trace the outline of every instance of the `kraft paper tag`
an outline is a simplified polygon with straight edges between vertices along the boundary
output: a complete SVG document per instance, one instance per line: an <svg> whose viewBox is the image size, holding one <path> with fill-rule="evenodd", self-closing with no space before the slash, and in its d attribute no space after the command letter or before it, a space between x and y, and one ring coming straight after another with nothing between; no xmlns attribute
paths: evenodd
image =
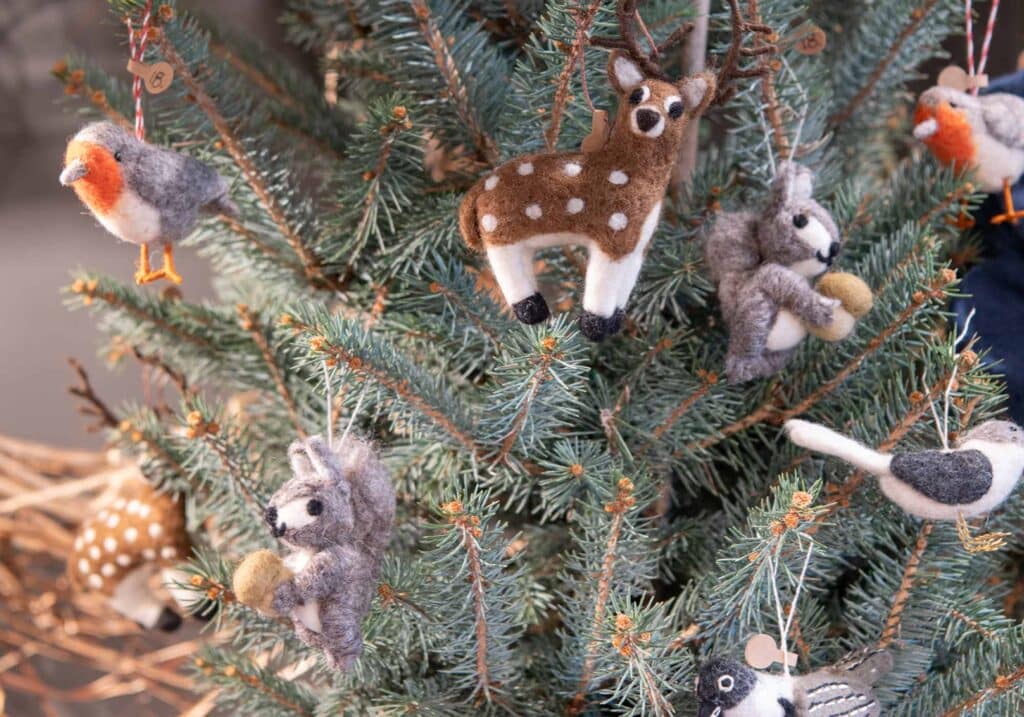
<svg viewBox="0 0 1024 717"><path fill-rule="evenodd" d="M955 65L950 65L943 69L938 76L937 85L954 89L965 92L975 88L985 88L988 84L988 76L985 74L976 75L972 77L964 70L960 67Z"/></svg>
<svg viewBox="0 0 1024 717"><path fill-rule="evenodd" d="M173 69L169 63L161 61L150 65L134 60L129 60L127 68L131 74L141 77L147 91L151 94L159 94L166 90L170 85L173 79Z"/></svg>
<svg viewBox="0 0 1024 717"><path fill-rule="evenodd" d="M782 664L786 662L791 668L797 665L798 655L790 652L783 653L777 646L775 640L768 634L759 634L750 638L745 649L745 658L748 664L755 669L766 669L777 663Z"/></svg>

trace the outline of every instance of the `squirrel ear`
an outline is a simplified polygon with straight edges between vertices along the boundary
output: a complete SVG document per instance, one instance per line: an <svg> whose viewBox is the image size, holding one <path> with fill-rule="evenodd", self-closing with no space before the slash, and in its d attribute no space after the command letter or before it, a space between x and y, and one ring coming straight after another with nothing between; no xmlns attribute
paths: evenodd
<svg viewBox="0 0 1024 717"><path fill-rule="evenodd" d="M611 53L608 66L608 74L611 85L618 93L623 94L640 85L645 79L640 67L630 58L623 53L616 50Z"/></svg>
<svg viewBox="0 0 1024 717"><path fill-rule="evenodd" d="M788 160L783 160L778 165L775 179L773 183L772 189L775 200L784 203L794 200L805 200L813 197L813 173L807 168Z"/></svg>
<svg viewBox="0 0 1024 717"><path fill-rule="evenodd" d="M303 441L297 441L292 444L289 450L289 458L293 472L297 475L306 475L313 474L316 478L326 481L339 481L342 477L343 473L336 456L321 436L313 436Z"/></svg>

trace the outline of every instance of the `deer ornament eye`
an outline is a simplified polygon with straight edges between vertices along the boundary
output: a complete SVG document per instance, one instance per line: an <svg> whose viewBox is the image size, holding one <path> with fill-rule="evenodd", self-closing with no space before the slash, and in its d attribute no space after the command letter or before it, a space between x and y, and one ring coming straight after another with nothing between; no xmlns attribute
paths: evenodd
<svg viewBox="0 0 1024 717"><path fill-rule="evenodd" d="M672 96L665 99L664 104L665 109L669 117L674 120L682 116L684 108L681 98L677 96Z"/></svg>
<svg viewBox="0 0 1024 717"><path fill-rule="evenodd" d="M632 91L629 97L629 102L634 105L638 105L646 101L650 96L650 89L645 86L640 86Z"/></svg>

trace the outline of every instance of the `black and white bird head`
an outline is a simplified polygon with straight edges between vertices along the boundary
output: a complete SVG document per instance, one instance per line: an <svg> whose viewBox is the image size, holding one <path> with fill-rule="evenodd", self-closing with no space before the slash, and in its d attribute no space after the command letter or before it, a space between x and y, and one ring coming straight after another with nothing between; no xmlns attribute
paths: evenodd
<svg viewBox="0 0 1024 717"><path fill-rule="evenodd" d="M697 678L696 693L699 700L698 717L726 717L729 711L741 704L751 693L757 684L758 676L755 671L734 659L724 658L712 658L703 665Z"/></svg>
<svg viewBox="0 0 1024 717"><path fill-rule="evenodd" d="M989 420L977 426L960 438L958 445L971 440L982 440L994 443L1001 443L1024 447L1024 429L1012 421L998 420Z"/></svg>

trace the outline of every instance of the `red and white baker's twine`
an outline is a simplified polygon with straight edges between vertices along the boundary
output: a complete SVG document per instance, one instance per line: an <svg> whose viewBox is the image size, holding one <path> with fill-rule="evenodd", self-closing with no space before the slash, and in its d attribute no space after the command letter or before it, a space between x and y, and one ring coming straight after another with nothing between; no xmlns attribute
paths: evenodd
<svg viewBox="0 0 1024 717"><path fill-rule="evenodd" d="M147 0L142 20L141 30L137 41L132 20L130 16L125 19L128 31L130 55L134 61L141 63L148 38L153 0ZM145 136L145 130L142 100L143 81L139 75L135 75L133 81L133 95L135 106L135 134L138 139L143 140Z"/></svg>
<svg viewBox="0 0 1024 717"><path fill-rule="evenodd" d="M1000 0L993 0L987 24L977 71L978 76L984 74ZM965 13L968 77L975 78L972 6L973 0L965 0ZM978 95L978 88L976 85L969 88L972 95Z"/></svg>

